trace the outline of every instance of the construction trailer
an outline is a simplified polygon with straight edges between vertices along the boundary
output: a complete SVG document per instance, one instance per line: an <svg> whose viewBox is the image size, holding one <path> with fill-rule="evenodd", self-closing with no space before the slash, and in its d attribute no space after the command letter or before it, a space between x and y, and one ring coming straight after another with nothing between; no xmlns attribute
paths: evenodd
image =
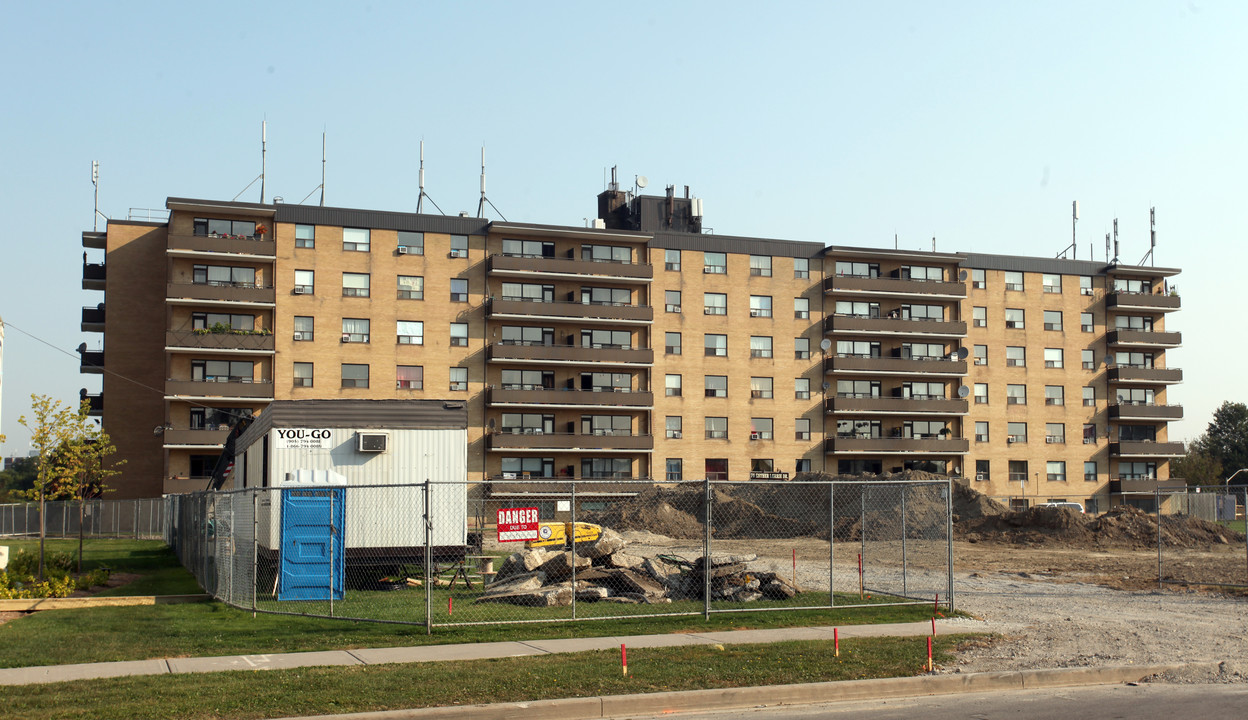
<svg viewBox="0 0 1248 720"><path fill-rule="evenodd" d="M365 586L383 576L399 574L407 566L423 566L430 557L436 562L463 560L468 544L467 489L467 414L462 402L415 400L308 400L272 402L238 437L234 467L224 489L268 488L257 497L256 528L258 566L272 569L268 574L286 599L323 599L314 591L306 598L296 588L304 575L313 586L324 587L327 572L332 578L333 595L340 596L344 585Z"/></svg>

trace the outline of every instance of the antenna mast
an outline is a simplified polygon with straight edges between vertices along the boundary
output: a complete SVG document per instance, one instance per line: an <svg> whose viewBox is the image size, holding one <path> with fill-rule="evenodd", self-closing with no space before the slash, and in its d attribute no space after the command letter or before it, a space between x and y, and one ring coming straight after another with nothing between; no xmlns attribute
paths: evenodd
<svg viewBox="0 0 1248 720"><path fill-rule="evenodd" d="M94 204L93 227L93 231L98 231L98 219L99 215L98 204L98 183L99 175L98 171L99 165L98 161L92 161L92 181L94 188Z"/></svg>
<svg viewBox="0 0 1248 720"><path fill-rule="evenodd" d="M1156 237L1155 224L1155 207L1150 208L1150 249L1142 259L1138 265L1145 265L1145 261L1149 261L1155 266L1155 259L1153 256L1155 248Z"/></svg>
<svg viewBox="0 0 1248 720"><path fill-rule="evenodd" d="M417 208L417 214L423 213L423 200L428 197L433 205L441 214L446 215L428 195L425 190L424 150L424 144L422 139L420 145L419 188L419 194Z"/></svg>
<svg viewBox="0 0 1248 720"><path fill-rule="evenodd" d="M1056 255L1057 258L1065 258L1068 253L1073 253L1076 260L1077 258L1077 244L1076 227L1079 216L1078 200L1072 202L1072 243Z"/></svg>
<svg viewBox="0 0 1248 720"><path fill-rule="evenodd" d="M479 203L477 217L484 218L484 208L487 203L492 207L506 223L506 219L493 203L487 198L486 191L485 156L485 150L482 146L481 155L481 159L480 198Z"/></svg>
<svg viewBox="0 0 1248 720"><path fill-rule="evenodd" d="M261 182L260 193L260 203L264 204L265 188L265 173L267 153L267 120L262 120L262 171L260 177Z"/></svg>
<svg viewBox="0 0 1248 720"><path fill-rule="evenodd" d="M323 207L324 203L326 172L326 133L323 129L322 140L322 182L320 188L321 192L319 205Z"/></svg>

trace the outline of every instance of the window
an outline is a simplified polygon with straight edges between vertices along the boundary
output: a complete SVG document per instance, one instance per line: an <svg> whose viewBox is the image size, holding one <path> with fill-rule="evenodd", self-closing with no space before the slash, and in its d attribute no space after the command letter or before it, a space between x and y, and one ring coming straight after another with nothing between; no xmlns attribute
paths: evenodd
<svg viewBox="0 0 1248 720"><path fill-rule="evenodd" d="M705 397L718 397L722 398L727 396L727 376L708 375L704 377L705 393Z"/></svg>
<svg viewBox="0 0 1248 720"><path fill-rule="evenodd" d="M918 400L946 399L944 382L917 382L909 381L902 384L902 397Z"/></svg>
<svg viewBox="0 0 1248 720"><path fill-rule="evenodd" d="M810 400L810 380L807 378L794 378L794 385L795 389L794 393L795 399L804 400Z"/></svg>
<svg viewBox="0 0 1248 720"><path fill-rule="evenodd" d="M806 319L810 317L809 306L809 298L794 298L794 315L795 319Z"/></svg>
<svg viewBox="0 0 1248 720"><path fill-rule="evenodd" d="M727 417L706 417L704 421L705 429L705 439L726 439L728 436L728 421Z"/></svg>
<svg viewBox="0 0 1248 720"><path fill-rule="evenodd" d="M1082 389L1082 405L1086 407L1094 407L1096 403L1095 390L1094 386L1084 386Z"/></svg>
<svg viewBox="0 0 1248 720"><path fill-rule="evenodd" d="M540 435L554 433L554 416L549 414L533 413L505 412L501 416L500 428L502 433L511 434Z"/></svg>
<svg viewBox="0 0 1248 720"><path fill-rule="evenodd" d="M880 317L880 306L878 302L855 301L837 301L835 305L835 312L837 315L862 318L876 318Z"/></svg>
<svg viewBox="0 0 1248 720"><path fill-rule="evenodd" d="M307 225L297 224L295 227L295 248L315 248L315 225Z"/></svg>
<svg viewBox="0 0 1248 720"><path fill-rule="evenodd" d="M1008 461L1009 475L1009 481L1014 482L1026 482L1028 478L1028 472L1027 461L1022 461L1012 460Z"/></svg>
<svg viewBox="0 0 1248 720"><path fill-rule="evenodd" d="M723 480L725 481L729 479L729 467L727 458L706 458L704 465L704 471L706 479L711 480Z"/></svg>
<svg viewBox="0 0 1248 720"><path fill-rule="evenodd" d="M1115 319L1115 329L1124 330L1122 329L1150 332L1154 331L1154 326L1152 318L1143 316L1132 316L1118 315Z"/></svg>
<svg viewBox="0 0 1248 720"><path fill-rule="evenodd" d="M1064 386L1045 385L1045 404L1048 406L1064 406Z"/></svg>
<svg viewBox="0 0 1248 720"><path fill-rule="evenodd" d="M342 278L343 285L342 294L345 297L369 297L370 283L370 275L361 273L343 273Z"/></svg>
<svg viewBox="0 0 1248 720"><path fill-rule="evenodd" d="M938 305L903 304L901 307L901 318L907 320L919 320L940 321L944 321L944 308Z"/></svg>
<svg viewBox="0 0 1248 720"><path fill-rule="evenodd" d="M943 268L932 266L907 266L903 265L900 269L900 278L914 280L925 282L943 282L944 278L944 273Z"/></svg>
<svg viewBox="0 0 1248 720"><path fill-rule="evenodd" d="M795 353L795 359L810 359L810 342L809 338L803 337L799 337L794 339Z"/></svg>
<svg viewBox="0 0 1248 720"><path fill-rule="evenodd" d="M1063 350L1060 348L1044 348L1044 360L1046 368L1063 368L1064 364L1063 359Z"/></svg>
<svg viewBox="0 0 1248 720"><path fill-rule="evenodd" d="M1064 423L1046 423L1046 443L1051 444L1064 444L1065 440Z"/></svg>
<svg viewBox="0 0 1248 720"><path fill-rule="evenodd" d="M1142 405L1151 406L1155 404L1155 391L1150 388L1131 388L1119 387L1116 391L1116 403L1120 405Z"/></svg>
<svg viewBox="0 0 1248 720"><path fill-rule="evenodd" d="M750 275L768 277L772 276L772 258L769 256L750 255Z"/></svg>
<svg viewBox="0 0 1248 720"><path fill-rule="evenodd" d="M314 294L314 271L310 270L294 270L294 281L293 294Z"/></svg>
<svg viewBox="0 0 1248 720"><path fill-rule="evenodd" d="M396 367L396 388L418 390L423 389L423 366L418 366L400 365Z"/></svg>
<svg viewBox="0 0 1248 720"><path fill-rule="evenodd" d="M423 321L403 321L401 320L396 322L397 330L397 344L423 345Z"/></svg>
<svg viewBox="0 0 1248 720"><path fill-rule="evenodd" d="M665 311L669 313L681 313L681 291L667 290L665 293Z"/></svg>
<svg viewBox="0 0 1248 720"><path fill-rule="evenodd" d="M809 278L809 259L805 258L794 258L794 279Z"/></svg>
<svg viewBox="0 0 1248 720"><path fill-rule="evenodd" d="M1042 274L1042 284L1044 293L1053 293L1060 294L1062 291L1062 278L1060 274Z"/></svg>
<svg viewBox="0 0 1248 720"><path fill-rule="evenodd" d="M1024 274L1021 272L1006 271L1004 274L1004 282L1006 291L1024 291Z"/></svg>
<svg viewBox="0 0 1248 720"><path fill-rule="evenodd" d="M856 340L838 340L836 343L836 352L838 357L875 358L881 356L881 346L879 342Z"/></svg>
<svg viewBox="0 0 1248 720"><path fill-rule="evenodd" d="M875 398L880 397L881 386L879 381L867 380L837 380L836 387L836 393L837 397L849 398Z"/></svg>
<svg viewBox="0 0 1248 720"><path fill-rule="evenodd" d="M774 422L772 418L751 418L751 425L750 440L774 440Z"/></svg>
<svg viewBox="0 0 1248 720"><path fill-rule="evenodd" d="M216 219L204 218L194 218L193 225L193 234L199 236L224 237L236 237L246 239L253 239L256 234L256 223L252 221Z"/></svg>
<svg viewBox="0 0 1248 720"><path fill-rule="evenodd" d="M1095 370L1096 366L1095 354L1093 350L1089 349L1081 350L1081 365L1083 370Z"/></svg>
<svg viewBox="0 0 1248 720"><path fill-rule="evenodd" d="M665 353L671 355L682 355L682 337L680 332L665 332Z"/></svg>
<svg viewBox="0 0 1248 720"><path fill-rule="evenodd" d="M704 356L727 357L727 336L720 334L704 334L705 351Z"/></svg>
<svg viewBox="0 0 1248 720"><path fill-rule="evenodd" d="M582 261L599 262L605 262L621 264L632 264L632 253L631 248L624 246L590 245L581 245L581 257Z"/></svg>
<svg viewBox="0 0 1248 720"><path fill-rule="evenodd" d="M343 228L343 251L351 251L368 252L370 249L370 230L359 228Z"/></svg>
<svg viewBox="0 0 1248 720"><path fill-rule="evenodd" d="M989 423L986 421L975 421L975 442L980 443L986 443L990 441L989 432Z"/></svg>
<svg viewBox="0 0 1248 720"><path fill-rule="evenodd" d="M467 258L469 253L469 238L465 235L451 235L448 257L455 258Z"/></svg>
<svg viewBox="0 0 1248 720"><path fill-rule="evenodd" d="M1087 482L1096 482L1098 473L1096 461L1084 461L1084 480Z"/></svg>
<svg viewBox="0 0 1248 720"><path fill-rule="evenodd" d="M424 255L424 235L422 232L398 231L397 236L397 254Z"/></svg>
<svg viewBox="0 0 1248 720"><path fill-rule="evenodd" d="M667 481L680 481L683 479L682 466L682 458L667 458L665 465L665 476Z"/></svg>
<svg viewBox="0 0 1248 720"><path fill-rule="evenodd" d="M450 281L450 302L468 302L468 280L452 278Z"/></svg>
<svg viewBox="0 0 1248 720"><path fill-rule="evenodd" d="M553 344L554 328L549 328L526 326L514 326L504 325L501 329L501 335L499 339L499 344L504 345L535 346L549 346Z"/></svg>
<svg viewBox="0 0 1248 720"><path fill-rule="evenodd" d="M879 265L874 263L849 262L845 261L837 261L835 264L835 275L844 277L865 278L874 278L879 276Z"/></svg>
<svg viewBox="0 0 1248 720"><path fill-rule="evenodd" d="M313 387L313 363L303 362L293 362L294 387Z"/></svg>
<svg viewBox="0 0 1248 720"><path fill-rule="evenodd" d="M973 327L987 327L987 307L976 306L972 308L973 323L972 323Z"/></svg>
<svg viewBox="0 0 1248 720"><path fill-rule="evenodd" d="M949 431L948 426L946 421L925 421L915 420L903 422L903 437L925 439L931 439L942 438L948 435Z"/></svg>
<svg viewBox="0 0 1248 720"><path fill-rule="evenodd" d="M1132 480L1143 479L1156 479L1156 464L1152 462L1119 462L1118 464L1118 469L1119 479L1128 479Z"/></svg>
<svg viewBox="0 0 1248 720"><path fill-rule="evenodd" d="M535 370L516 370L502 369L500 381L503 390L548 390L554 388L554 372Z"/></svg>
<svg viewBox="0 0 1248 720"><path fill-rule="evenodd" d="M1006 365L1009 367L1026 367L1026 362L1025 347L1019 346L1006 346Z"/></svg>
<svg viewBox="0 0 1248 720"><path fill-rule="evenodd" d="M399 275L397 278L397 299L423 300L423 276L411 276Z"/></svg>
<svg viewBox="0 0 1248 720"><path fill-rule="evenodd" d="M632 392L632 376L627 373L595 372L591 373L581 373L580 379L581 383L581 390L590 390L594 392Z"/></svg>
<svg viewBox="0 0 1248 720"><path fill-rule="evenodd" d="M502 255L509 257L534 258L553 258L555 253L555 247L553 242L504 238L502 242Z"/></svg>
<svg viewBox="0 0 1248 720"><path fill-rule="evenodd" d="M718 252L704 252L704 273L709 274L725 274L727 267L726 254Z"/></svg>
<svg viewBox="0 0 1248 720"><path fill-rule="evenodd" d="M846 438L869 439L882 437L882 425L880 420L838 420L836 434L837 438Z"/></svg>
<svg viewBox="0 0 1248 720"><path fill-rule="evenodd" d="M1094 331L1094 321L1092 313L1081 313L1080 316L1081 331L1090 333Z"/></svg>
<svg viewBox="0 0 1248 720"><path fill-rule="evenodd" d="M794 463L794 469L795 473L808 473L812 471L812 461L808 458L797 458Z"/></svg>
<svg viewBox="0 0 1248 720"><path fill-rule="evenodd" d="M750 340L750 354L751 358L773 358L773 344L771 336L752 336Z"/></svg>
<svg viewBox="0 0 1248 720"><path fill-rule="evenodd" d="M544 302L548 303L554 301L554 286L531 283L513 283L503 282L501 289L502 299L508 301L537 302Z"/></svg>
<svg viewBox="0 0 1248 720"><path fill-rule="evenodd" d="M772 298L769 296L752 296L750 298L750 317L772 317Z"/></svg>
<svg viewBox="0 0 1248 720"><path fill-rule="evenodd" d="M632 302L632 294L630 290L622 288L590 287L582 286L580 293L581 304L607 306L630 306Z"/></svg>
<svg viewBox="0 0 1248 720"><path fill-rule="evenodd" d="M1005 321L1006 328L1015 329L1025 329L1025 313L1023 309L1011 308L1005 309Z"/></svg>
<svg viewBox="0 0 1248 720"><path fill-rule="evenodd" d="M204 312L192 312L192 330L207 330L212 332L237 331L252 332L256 330L254 315Z"/></svg>
<svg viewBox="0 0 1248 720"><path fill-rule="evenodd" d="M1114 362L1120 366L1136 368L1152 368L1154 365L1154 357L1153 353L1143 352L1124 352L1116 352Z"/></svg>
<svg viewBox="0 0 1248 720"><path fill-rule="evenodd" d="M674 271L679 272L681 269L681 251L677 249L666 249L664 252L664 269L667 271Z"/></svg>
<svg viewBox="0 0 1248 720"><path fill-rule="evenodd" d="M669 439L682 439L682 425L683 421L681 416L666 416L665 423L665 437Z"/></svg>
<svg viewBox="0 0 1248 720"><path fill-rule="evenodd" d="M585 348L604 349L618 349L627 350L632 349L632 336L629 330L589 329L582 329L580 333L581 337L581 346Z"/></svg>
<svg viewBox="0 0 1248 720"><path fill-rule="evenodd" d="M537 478L548 478L554 476L554 458L531 457L519 458L502 457L500 463L500 469L503 477L507 479L536 477Z"/></svg>
<svg viewBox="0 0 1248 720"><path fill-rule="evenodd" d="M468 391L468 369L464 367L451 367L449 370L449 391Z"/></svg>
<svg viewBox="0 0 1248 720"><path fill-rule="evenodd" d="M988 363L988 345L977 345L973 345L974 365L979 365L986 366Z"/></svg>
<svg viewBox="0 0 1248 720"><path fill-rule="evenodd" d="M982 289L986 288L986 271L983 269L971 269L972 287L975 289Z"/></svg>
<svg viewBox="0 0 1248 720"><path fill-rule="evenodd" d="M369 366L366 364L341 364L341 388L369 388Z"/></svg>
<svg viewBox="0 0 1248 720"><path fill-rule="evenodd" d="M1047 461L1046 466L1046 477L1049 482L1066 482L1066 463L1063 461Z"/></svg>
<svg viewBox="0 0 1248 720"><path fill-rule="evenodd" d="M1043 326L1045 331L1063 331L1062 314L1060 311L1055 311L1045 310L1043 313Z"/></svg>
<svg viewBox="0 0 1248 720"><path fill-rule="evenodd" d="M988 481L991 479L990 466L990 460L976 460L975 471L975 480L980 481Z"/></svg>
<svg viewBox="0 0 1248 720"><path fill-rule="evenodd" d="M312 341L314 338L314 317L310 316L294 316L294 334L293 339L296 341Z"/></svg>
<svg viewBox="0 0 1248 720"><path fill-rule="evenodd" d="M1092 423L1082 424L1082 442L1086 445L1095 445L1097 441L1096 425Z"/></svg>
<svg viewBox="0 0 1248 720"><path fill-rule="evenodd" d="M903 342L901 349L901 357L907 359L934 360L942 360L945 356L945 345L942 343L925 343Z"/></svg>
<svg viewBox="0 0 1248 720"><path fill-rule="evenodd" d="M727 298L726 294L716 293L704 293L704 314L709 315L726 315L727 309Z"/></svg>
<svg viewBox="0 0 1248 720"><path fill-rule="evenodd" d="M1026 386L1021 384L1009 384L1007 387L1007 405L1026 405Z"/></svg>
<svg viewBox="0 0 1248 720"><path fill-rule="evenodd" d="M670 397L678 397L682 395L682 376L678 374L667 374L665 377L665 396Z"/></svg>
<svg viewBox="0 0 1248 720"><path fill-rule="evenodd" d="M811 421L807 418L795 418L794 422L795 432L795 440L811 440Z"/></svg>
<svg viewBox="0 0 1248 720"><path fill-rule="evenodd" d="M252 288L256 288L256 269L248 267L193 265L192 283L214 286Z"/></svg>
<svg viewBox="0 0 1248 720"><path fill-rule="evenodd" d="M988 404L988 383L974 383L974 404Z"/></svg>
<svg viewBox="0 0 1248 720"><path fill-rule="evenodd" d="M468 323L450 323L450 347L465 347L469 345L468 330Z"/></svg>
<svg viewBox="0 0 1248 720"><path fill-rule="evenodd" d="M343 318L342 323L342 342L347 343L366 343L370 342L370 321L367 319L353 318Z"/></svg>
<svg viewBox="0 0 1248 720"><path fill-rule="evenodd" d="M751 398L769 399L773 398L773 378L769 377L751 377Z"/></svg>
<svg viewBox="0 0 1248 720"><path fill-rule="evenodd" d="M599 436L619 436L624 437L633 435L632 420L628 415L581 415L581 434ZM679 418L676 418L677 422L677 430L679 430Z"/></svg>
<svg viewBox="0 0 1248 720"><path fill-rule="evenodd" d="M1027 443L1027 424L1024 422L1009 422L1007 425L1007 443Z"/></svg>

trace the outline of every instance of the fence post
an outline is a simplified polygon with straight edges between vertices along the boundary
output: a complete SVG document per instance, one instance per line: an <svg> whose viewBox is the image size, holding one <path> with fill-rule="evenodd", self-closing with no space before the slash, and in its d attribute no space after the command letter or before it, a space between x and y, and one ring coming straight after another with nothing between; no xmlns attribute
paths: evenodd
<svg viewBox="0 0 1248 720"><path fill-rule="evenodd" d="M252 496L252 552L251 587L250 591L251 599L251 607L254 619L256 614L257 604L257 587L259 582L258 569L258 500L259 490L253 490L251 494Z"/></svg>
<svg viewBox="0 0 1248 720"><path fill-rule="evenodd" d="M570 556L572 597L571 602L572 620L577 619L577 606L576 597L577 593L576 566L576 536L577 532L576 519L576 483L573 479L571 483L571 548L572 548Z"/></svg>
<svg viewBox="0 0 1248 720"><path fill-rule="evenodd" d="M710 595L711 583L710 576L712 525L712 495L709 474L704 479L704 538L702 572L703 576L704 606L704 618L709 620L710 610Z"/></svg>
<svg viewBox="0 0 1248 720"><path fill-rule="evenodd" d="M835 482L830 480L828 482L829 500L829 607L835 607L834 586L834 582L835 572L834 568L835 548L835 521L834 498Z"/></svg>
<svg viewBox="0 0 1248 720"><path fill-rule="evenodd" d="M859 517L860 537L860 557L859 561L860 585L860 589L865 587L866 545L866 531L867 525L865 519L865 498L869 485L864 483L860 488L860 513Z"/></svg>
<svg viewBox="0 0 1248 720"><path fill-rule="evenodd" d="M1155 487L1155 508L1157 527L1157 561L1158 583L1158 590L1162 589L1163 585L1162 570L1162 541L1161 518L1161 493L1159 487Z"/></svg>
<svg viewBox="0 0 1248 720"><path fill-rule="evenodd" d="M431 533L430 488L429 482L427 479L423 484L424 549L424 579L426 607L426 623L427 635L431 635L432 627L432 598L433 586Z"/></svg>
<svg viewBox="0 0 1248 720"><path fill-rule="evenodd" d="M947 560L947 577L946 594L949 610L954 611L954 579L953 562L954 558L952 544L953 538L952 503L953 486L951 477L946 481L946 517L947 521L946 534Z"/></svg>
<svg viewBox="0 0 1248 720"><path fill-rule="evenodd" d="M901 488L901 521L902 559L903 563L902 568L902 597L908 597L908 579L907 530L907 519L906 496L909 485L903 485Z"/></svg>
<svg viewBox="0 0 1248 720"><path fill-rule="evenodd" d="M1245 512L1244 517L1245 552L1245 560L1248 565L1248 485L1245 485L1243 490L1244 508Z"/></svg>
<svg viewBox="0 0 1248 720"><path fill-rule="evenodd" d="M334 511L334 494L332 488L329 493L329 526L330 530L329 537L329 604L330 618L334 617L334 598L336 569L335 562L336 558L334 552L336 542L335 540ZM345 491L344 489L344 504L345 502ZM345 551L345 541L344 543L344 553Z"/></svg>

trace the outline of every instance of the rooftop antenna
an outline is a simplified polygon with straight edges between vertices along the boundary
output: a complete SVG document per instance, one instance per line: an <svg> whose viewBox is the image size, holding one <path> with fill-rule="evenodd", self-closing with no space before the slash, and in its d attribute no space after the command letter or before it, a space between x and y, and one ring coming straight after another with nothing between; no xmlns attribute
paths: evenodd
<svg viewBox="0 0 1248 720"><path fill-rule="evenodd" d="M1156 237L1155 224L1155 207L1150 208L1150 246L1149 250L1139 263L1142 267L1146 261L1150 261L1150 263L1155 265L1155 259L1153 255L1155 248Z"/></svg>
<svg viewBox="0 0 1248 720"><path fill-rule="evenodd" d="M1105 254L1106 262L1108 263L1110 259L1110 253L1111 237L1110 233L1106 233L1105 238Z"/></svg>
<svg viewBox="0 0 1248 720"><path fill-rule="evenodd" d="M312 190L299 204L302 205L314 193L319 189L321 192L319 205L322 207L324 206L324 194L326 174L326 135L323 130L322 139L322 180L320 185ZM276 195L273 202L277 203L279 199Z"/></svg>
<svg viewBox="0 0 1248 720"><path fill-rule="evenodd" d="M1118 220L1116 217L1113 221L1113 256L1112 263L1117 264L1119 260L1118 224Z"/></svg>
<svg viewBox="0 0 1248 720"><path fill-rule="evenodd" d="M420 146L419 189L419 193L417 209L418 214L423 213L423 200L428 197L439 213L445 214L428 195L425 191L424 149L424 143L421 139ZM482 182L484 187L484 176Z"/></svg>
<svg viewBox="0 0 1248 720"><path fill-rule="evenodd" d="M1079 205L1077 200L1072 202L1072 244L1056 255L1059 258L1065 258L1068 252L1073 253L1077 260L1077 239L1076 228L1079 217Z"/></svg>
<svg viewBox="0 0 1248 720"><path fill-rule="evenodd" d="M480 195L477 217L484 218L484 208L487 203L506 222L506 218L488 198L486 194L485 154L484 146L482 147L481 154L481 164Z"/></svg>
<svg viewBox="0 0 1248 720"><path fill-rule="evenodd" d="M932 252L936 252L936 238L937 237L933 236L932 241Z"/></svg>
<svg viewBox="0 0 1248 720"><path fill-rule="evenodd" d="M895 233L894 240L894 250L899 249L899 237L897 233Z"/></svg>
<svg viewBox="0 0 1248 720"><path fill-rule="evenodd" d="M261 203L264 203L264 189L265 148L267 136L267 121L262 120L262 169L260 175L254 179L235 196L231 201L236 201L240 197L253 185L259 180L261 183Z"/></svg>
<svg viewBox="0 0 1248 720"><path fill-rule="evenodd" d="M98 193L99 165L99 161L92 161L92 181L94 188L94 204L93 227L93 231L98 231L98 219L102 216L107 220L108 218L98 211Z"/></svg>

